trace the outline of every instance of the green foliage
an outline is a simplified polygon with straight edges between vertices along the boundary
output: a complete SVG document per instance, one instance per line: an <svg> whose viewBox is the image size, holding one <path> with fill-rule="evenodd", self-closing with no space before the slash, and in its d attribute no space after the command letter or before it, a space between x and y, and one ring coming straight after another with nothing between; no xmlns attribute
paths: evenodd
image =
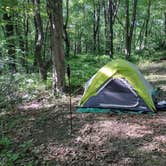
<svg viewBox="0 0 166 166"><path fill-rule="evenodd" d="M6 110L10 110L12 107L14 105L19 102L20 102L21 98L19 96L19 85L21 81L17 76L18 75L6 74L1 76L0 77L0 93L1 91L0 96L0 108L5 108Z"/></svg>
<svg viewBox="0 0 166 166"><path fill-rule="evenodd" d="M0 160L1 158L0 162L0 166L7 165L11 166L15 164L12 163L14 162L19 158L19 154L18 153L14 153L10 148L11 148L12 142L8 137L4 137L0 139Z"/></svg>
<svg viewBox="0 0 166 166"><path fill-rule="evenodd" d="M29 165L33 164L33 160L32 162L26 162L23 160L25 156L29 156L32 155L28 153L30 153L29 149L31 148L32 144L32 140L29 140L24 142L17 147L17 149L13 147L15 147L16 146L14 142L7 137L4 137L0 139L0 166L15 166L17 163L17 165L21 164L25 163L23 164Z"/></svg>
<svg viewBox="0 0 166 166"><path fill-rule="evenodd" d="M3 72L0 77L0 102L0 107L12 107L12 105L20 102L20 97L27 101L34 99L38 96L46 91L51 89L52 85L51 73L48 74L48 78L47 82L42 82L38 74L38 66L36 62L36 58L34 54L35 33L34 16L35 7L31 1L11 0L1 1L0 2L0 66L2 60L5 62L3 66ZM109 19L106 28L105 26L105 22L103 2L105 2L106 11L108 8L108 0L101 1L100 8L100 21L99 32L100 30L99 39L100 49L94 52L93 47L93 29L97 17L94 13L94 6L97 11L99 5L99 1L83 0L76 1L74 0L69 0L69 16L67 30L70 42L70 54L71 56L68 60L71 66L72 77L71 82L73 90L83 86L86 81L102 66L110 60L108 56L102 56L105 54L106 50L109 51L109 38L105 39L105 32L106 30L109 36ZM136 63L140 61L158 59L165 54L160 55L156 54L156 50L162 52L166 46L165 39L164 24L165 0L158 0L151 1L150 16L147 31L148 29L147 44L145 44L145 25L147 14L148 0L139 0L137 8L137 15L134 32L132 46L132 55L130 60ZM125 1L120 1L119 9L115 18L114 26L114 37L113 41L114 45L114 58L125 58L124 54L125 50ZM46 5L46 1L42 0L40 2L40 13L43 25L44 37L42 55L45 60L51 59L50 42L49 20ZM8 74L10 59L11 57L8 53L9 50L8 45L11 38L14 42L15 50L15 59L12 60L16 65L18 73L13 75ZM13 26L14 30L14 34L7 38L4 29L8 22L7 20L3 19L4 14L8 14L12 17L10 22ZM65 23L67 12L66 5L66 1L63 1L63 11L64 21ZM130 1L130 15L132 11L132 1ZM49 67L49 72L52 66L51 61ZM108 43L108 47L106 43L106 39Z"/></svg>
<svg viewBox="0 0 166 166"><path fill-rule="evenodd" d="M11 141L8 137L4 137L0 139L0 145L3 149L3 147L7 148L11 145Z"/></svg>
<svg viewBox="0 0 166 166"><path fill-rule="evenodd" d="M24 73L20 74L19 75L22 81L20 83L19 88L20 94L23 100L24 101L28 102L29 101L36 100L34 99L42 98L42 95L50 95L51 93L52 86L52 82L51 73L48 73L48 77L46 82L45 80L45 82L41 80L39 74L37 73L26 74Z"/></svg>
<svg viewBox="0 0 166 166"><path fill-rule="evenodd" d="M94 74L104 65L110 61L110 60L109 56L103 55L99 55L97 56L89 54L82 54L84 55L79 55L71 57L69 61L69 63L71 67L71 85L73 90L73 94L79 88L84 86L85 82L89 80L92 76ZM130 61L137 64L146 61L152 61L157 60L165 56L166 52L165 51L155 52L147 50L148 51L144 51L138 52L133 57L132 55ZM120 55L116 55L114 59L119 58L125 59L123 54L118 54Z"/></svg>
<svg viewBox="0 0 166 166"><path fill-rule="evenodd" d="M84 54L86 55L80 55L73 57L70 59L69 63L71 67L71 84L73 89L75 89L79 87L84 85L84 84L90 77L91 76L102 66L107 62L110 60L108 56L95 56L88 54Z"/></svg>
<svg viewBox="0 0 166 166"><path fill-rule="evenodd" d="M18 147L20 147L22 152L24 153L27 152L32 145L32 140L29 140L25 142Z"/></svg>
<svg viewBox="0 0 166 166"><path fill-rule="evenodd" d="M35 73L29 74L19 73L13 74L5 73L7 74L2 74L0 77L0 110L8 111L13 110L14 106L19 103L20 105L22 101L29 101L42 97L42 94L50 93L50 91L49 92L46 90L50 90L52 88L52 81L51 76L48 72L48 80L45 82L43 82L40 78L39 74Z"/></svg>

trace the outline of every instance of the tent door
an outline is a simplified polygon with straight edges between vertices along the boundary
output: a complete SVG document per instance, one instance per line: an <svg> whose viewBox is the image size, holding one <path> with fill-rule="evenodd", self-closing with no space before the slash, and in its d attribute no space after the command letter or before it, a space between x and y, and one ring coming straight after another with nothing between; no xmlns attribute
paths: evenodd
<svg viewBox="0 0 166 166"><path fill-rule="evenodd" d="M96 95L97 96L92 96L84 105L84 107L90 107L109 108L131 108L129 109L135 108L139 105L140 101L140 99L136 92L135 92L131 86L125 79L121 78L115 78L107 81L98 91Z"/></svg>

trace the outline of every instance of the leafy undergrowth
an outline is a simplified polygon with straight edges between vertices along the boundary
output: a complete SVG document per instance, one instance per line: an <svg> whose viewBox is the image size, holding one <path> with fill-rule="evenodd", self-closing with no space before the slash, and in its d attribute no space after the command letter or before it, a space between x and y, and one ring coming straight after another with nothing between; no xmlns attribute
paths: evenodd
<svg viewBox="0 0 166 166"><path fill-rule="evenodd" d="M106 64L111 60L109 56L107 55L97 55L95 56L90 54L87 54L83 55L72 56L68 62L70 64L71 70L71 86L73 91L77 91L78 88L83 87L85 82L89 80L90 77L96 73L102 66ZM160 59L165 59L166 51L160 51L156 52L152 51L151 52L147 51L147 54L145 50L144 52L136 54L133 56L131 56L130 61L137 64L145 64L145 67L148 66L147 63L157 62L158 60L160 63ZM122 55L114 55L114 59L120 58L123 59L125 58L125 55L121 54ZM164 63L162 63L163 65L164 67Z"/></svg>
<svg viewBox="0 0 166 166"><path fill-rule="evenodd" d="M0 166L18 166L22 165L27 166L59 166L63 165L70 166L109 166L107 165L116 166L166 166L166 112L161 112L152 115L146 114L137 115L129 114L123 114L119 115L115 114L78 114L75 112L75 108L81 96L77 95L72 98L72 134L71 131L71 117L69 113L69 96L64 96L58 99L50 98L49 99L48 94L42 94L41 96L23 104L17 106L13 112L9 112L6 114L0 114ZM140 65L142 71L150 82L154 85L160 87L162 92L160 95L161 100L166 99L166 61L160 61L158 62L148 62Z"/></svg>

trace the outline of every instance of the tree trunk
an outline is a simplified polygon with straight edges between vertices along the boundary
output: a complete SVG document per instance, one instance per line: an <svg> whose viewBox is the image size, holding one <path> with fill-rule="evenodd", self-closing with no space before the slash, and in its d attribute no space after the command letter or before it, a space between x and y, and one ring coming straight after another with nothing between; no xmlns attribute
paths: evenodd
<svg viewBox="0 0 166 166"><path fill-rule="evenodd" d="M52 57L53 65L53 86L54 92L60 93L64 90L65 82L65 66L64 59L63 40L63 25L62 6L62 0L47 0L47 6L50 22L51 40Z"/></svg>
<svg viewBox="0 0 166 166"><path fill-rule="evenodd" d="M68 35L67 30L68 29L64 28L64 37L65 35L64 39L66 48L65 55L67 57L71 56L70 55L70 43Z"/></svg>
<svg viewBox="0 0 166 166"><path fill-rule="evenodd" d="M23 67L25 66L25 41L23 37L22 31L22 27L20 26L19 25L19 20L20 22L19 17L20 17L18 13L15 14L16 20L16 22L14 24L15 28L15 32L17 36L18 40L15 41L18 41L17 44L21 51L21 56L19 56L19 58L20 62Z"/></svg>
<svg viewBox="0 0 166 166"><path fill-rule="evenodd" d="M118 11L120 4L120 0L115 0L117 1L113 0L112 1L112 10L113 8L112 12L113 10L112 21L114 25L115 19L117 16Z"/></svg>
<svg viewBox="0 0 166 166"><path fill-rule="evenodd" d="M48 49L45 49L49 46L50 42L46 40L48 40L48 34L50 26L49 21L48 19L46 25L48 26L45 27L44 34L44 42L43 46L44 44L43 49L43 61L47 63L47 64L50 63L50 59L47 57L46 59L46 50ZM48 67L48 66L47 65L47 67Z"/></svg>
<svg viewBox="0 0 166 166"><path fill-rule="evenodd" d="M119 8L120 2L120 0L108 0L105 2L105 0L103 1L104 15L104 21L105 27L104 27L105 43L105 52L107 55L108 53L110 57L113 57L113 27L117 13ZM107 1L108 4L106 4ZM106 7L107 6L109 7Z"/></svg>
<svg viewBox="0 0 166 166"><path fill-rule="evenodd" d="M13 74L13 72L15 73L17 71L16 66L16 62L15 64L16 59L15 54L15 43L13 38L14 34L14 28L13 23L12 16L6 13L3 14L3 19L5 22L6 23L4 28L5 30L5 34L7 41L8 54L9 58L9 69Z"/></svg>
<svg viewBox="0 0 166 166"><path fill-rule="evenodd" d="M67 30L69 15L69 0L66 0L66 18L65 23L63 27L64 31L64 39L66 48L65 53L66 57L69 57L70 53L70 43L68 34Z"/></svg>
<svg viewBox="0 0 166 166"><path fill-rule="evenodd" d="M96 27L96 11L95 2L93 1L94 8L93 9L93 52L96 52L96 34L97 36Z"/></svg>
<svg viewBox="0 0 166 166"><path fill-rule="evenodd" d="M98 5L97 18L98 29L97 36L97 50L99 54L100 52L100 9L101 11L100 7L101 9L100 1L101 0L99 0Z"/></svg>
<svg viewBox="0 0 166 166"><path fill-rule="evenodd" d="M82 32L78 32L78 41L77 44L78 42L76 49L77 47L76 52L77 54L81 54L82 50Z"/></svg>
<svg viewBox="0 0 166 166"><path fill-rule="evenodd" d="M75 40L74 45L74 56L76 56L77 52L77 42Z"/></svg>
<svg viewBox="0 0 166 166"><path fill-rule="evenodd" d="M136 46L139 48L137 49L142 49L143 35L144 33L145 21L144 21L140 29L140 31L137 39Z"/></svg>
<svg viewBox="0 0 166 166"><path fill-rule="evenodd" d="M146 48L147 46L147 42L148 32L148 28L150 17L150 10L151 4L151 0L148 0L148 3L147 14L145 26L145 39L144 44Z"/></svg>
<svg viewBox="0 0 166 166"><path fill-rule="evenodd" d="M126 38L126 46L125 51L126 57L128 60L129 55L130 57L129 48L129 21L130 23L129 16L129 0L126 0L126 36L125 34Z"/></svg>
<svg viewBox="0 0 166 166"><path fill-rule="evenodd" d="M25 39L24 44L25 42L24 50L25 50L23 66L25 67L27 74L29 69L28 68L28 63L26 59L27 56L28 58L29 50L28 38L29 32L29 16L27 12L25 13L24 11L24 33ZM31 1L27 0L28 5L30 2Z"/></svg>
<svg viewBox="0 0 166 166"><path fill-rule="evenodd" d="M164 26L165 30L164 28L165 34L166 36L166 11L164 14L165 19L164 17L165 21L164 20L165 24L164 22L165 25Z"/></svg>
<svg viewBox="0 0 166 166"><path fill-rule="evenodd" d="M129 34L130 38L129 36L129 43L130 41L129 46L129 56L130 58L131 50L131 46L133 35L135 25L136 17L137 1L138 0L134 0L133 5L133 10L132 19L130 27L130 36Z"/></svg>
<svg viewBox="0 0 166 166"><path fill-rule="evenodd" d="M43 42L44 38L43 31L42 20L40 14L40 0L32 0L33 3L35 8L34 19L35 27L36 31L35 42L35 55L37 62L37 63L39 67L39 71L42 79L45 80L47 79L47 71L43 61L42 54Z"/></svg>
<svg viewBox="0 0 166 166"><path fill-rule="evenodd" d="M16 27L16 35L18 36L19 40L19 45L22 52L22 56L20 58L21 64L23 68L24 68L27 73L28 73L28 65L27 61L28 51L28 40L29 24L29 19L26 5L29 4L29 0L27 0L23 2L23 20L23 24L22 22L23 27L18 23L20 23L20 19L22 16L20 13L16 13L17 17L15 18L17 18L17 22L19 22L15 25Z"/></svg>
<svg viewBox="0 0 166 166"><path fill-rule="evenodd" d="M100 1L98 1L98 7L96 10L96 5L94 0L93 2L93 48L94 54L96 52L97 42L97 35L99 30L100 18L100 4L99 6Z"/></svg>
<svg viewBox="0 0 166 166"><path fill-rule="evenodd" d="M108 54L109 53L108 48L108 9L107 11L105 0L103 0L104 15L104 30L105 44L105 53Z"/></svg>
<svg viewBox="0 0 166 166"><path fill-rule="evenodd" d="M110 25L110 50L109 54L110 58L113 58L113 12L114 14L113 9L113 1L111 0L109 0L109 11Z"/></svg>
<svg viewBox="0 0 166 166"><path fill-rule="evenodd" d="M131 47L133 32L135 24L136 16L136 10L137 4L137 0L133 0L133 5L132 20L130 25L129 10L129 0L126 0L126 50L125 48L126 59L129 59L130 57L131 51Z"/></svg>

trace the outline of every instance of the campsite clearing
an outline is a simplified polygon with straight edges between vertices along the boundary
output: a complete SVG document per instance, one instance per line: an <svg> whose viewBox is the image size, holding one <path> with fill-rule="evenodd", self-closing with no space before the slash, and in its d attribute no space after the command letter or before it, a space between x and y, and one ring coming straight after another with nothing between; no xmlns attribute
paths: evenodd
<svg viewBox="0 0 166 166"><path fill-rule="evenodd" d="M129 114L123 114L119 115L115 114L78 114L74 112L77 104L81 97L80 95L73 97L72 102L73 114L72 118L73 128L72 135L70 135L70 118L67 100L58 100L54 101L38 100L33 101L20 106L14 113L6 115L0 115L4 138L7 140L0 143L0 151L5 153L1 156L0 165L2 166L3 162L16 165L34 165L49 166L62 165L93 166L125 166L150 166L166 166L166 112L160 112L156 114L143 114L139 115ZM166 98L166 79L164 74L166 70L165 60L160 62L156 62L144 64L144 66L141 65L141 70L148 80L154 85L160 86L162 92L160 96L161 100Z"/></svg>

